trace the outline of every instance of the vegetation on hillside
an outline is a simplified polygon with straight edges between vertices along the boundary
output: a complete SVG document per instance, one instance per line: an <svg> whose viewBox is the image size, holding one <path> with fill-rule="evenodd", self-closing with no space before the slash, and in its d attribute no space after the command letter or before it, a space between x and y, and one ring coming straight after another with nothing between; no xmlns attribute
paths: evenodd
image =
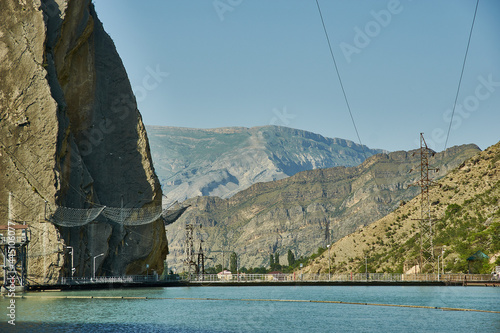
<svg viewBox="0 0 500 333"><path fill-rule="evenodd" d="M441 260L444 260L446 272L465 273L490 273L495 265L500 265L500 257L490 264L487 260L468 262L466 259L478 251L491 255L500 252L500 208L492 213L487 212L490 207L498 207L499 203L500 181L493 188L470 199L464 201L462 205L453 203L448 205L442 218L435 221L433 242L436 256L440 256ZM378 241L379 246L386 243L390 246L372 256L369 250L363 252L362 258L356 258L358 272L364 272L365 266L364 257L367 257L369 268L373 271L403 273L406 263L417 263L420 253L420 233L416 233L410 237L402 244L395 245L394 236L403 223L404 216L398 216L395 221L386 228L385 238ZM383 265L388 262L392 265Z"/></svg>
<svg viewBox="0 0 500 333"><path fill-rule="evenodd" d="M448 273L490 273L494 266L500 265L500 142L466 161L439 181L439 185L430 190L431 213L434 221L433 247L436 259L433 266L423 267L424 272L436 271L438 258L440 262L440 269ZM418 196L379 221L362 228L332 245L333 253L331 263L323 256L306 267L305 272L325 272L329 267L336 272L354 271L365 272L365 259L371 272L416 272L420 254L420 235L419 230L420 200ZM479 251L490 257L482 260L466 260Z"/></svg>

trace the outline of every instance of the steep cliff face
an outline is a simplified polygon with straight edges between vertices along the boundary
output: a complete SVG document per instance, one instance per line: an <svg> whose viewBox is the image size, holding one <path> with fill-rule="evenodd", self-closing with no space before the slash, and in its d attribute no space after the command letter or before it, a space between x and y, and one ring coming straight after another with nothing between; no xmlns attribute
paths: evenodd
<svg viewBox="0 0 500 333"><path fill-rule="evenodd" d="M161 189L152 165L147 136L125 70L112 41L105 32L89 0L54 0L3 1L0 5L0 128L1 135L0 164L0 223L5 224L7 220L7 199L9 191L13 193L14 220L28 222L33 238L29 248L29 274L36 282L53 282L63 275L69 275L68 252L63 245L74 247L75 276L91 276L93 256L105 253L97 262L97 274L138 274L146 271L146 263L161 273L168 248L161 220L141 226L123 227L102 219L82 227L57 227L50 223L42 223L46 206L53 210L57 205L74 208L89 208L97 205L132 208L153 206L161 204Z"/></svg>
<svg viewBox="0 0 500 333"><path fill-rule="evenodd" d="M218 251L236 252L240 259L240 265L248 268L268 265L269 254L277 253L284 257L289 249L293 251L296 257L310 255L320 247L354 232L358 227L365 226L388 214L399 206L402 201L408 201L419 192L416 187L406 188L421 175L407 172L412 169L417 169L420 163L420 157L409 152L395 152L388 154L379 154L369 158L357 167L339 167L301 172L291 177L277 181L256 184L228 199L212 197L201 197L185 201L191 206L179 220L167 228L170 245L169 266L181 269L184 256L185 233L184 224L189 223L203 226L196 230L195 240L203 240L203 246L209 257L215 257L215 264L222 264L222 257ZM479 149L474 145L465 145L458 147L453 147L443 152L435 154L430 160L431 165L441 170L434 176L441 177L469 157L477 153ZM287 264L284 258L282 264Z"/></svg>

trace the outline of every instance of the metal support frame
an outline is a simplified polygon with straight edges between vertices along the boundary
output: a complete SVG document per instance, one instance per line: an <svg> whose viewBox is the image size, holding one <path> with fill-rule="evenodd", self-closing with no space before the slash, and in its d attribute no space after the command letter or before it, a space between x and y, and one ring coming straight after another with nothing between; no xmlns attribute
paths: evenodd
<svg viewBox="0 0 500 333"><path fill-rule="evenodd" d="M30 239L30 231L27 225L10 224L10 220L8 226L1 226L2 234L4 234L0 239L0 250L3 256L3 269L4 273L3 286L7 288L7 286L15 285L23 287L28 285L27 273L28 269L28 246Z"/></svg>
<svg viewBox="0 0 500 333"><path fill-rule="evenodd" d="M420 219L415 219L419 221L420 239L420 249L419 270L421 273L425 265L430 265L431 269L434 269L434 263L435 259L434 254L433 236L434 232L434 221L431 216L431 207L429 195L429 187L437 185L429 176L429 171L438 171L438 169L432 168L429 167L429 157L435 155L428 147L424 138L423 133L420 133L420 148L418 153L421 157L420 170L420 179L410 186L417 186L421 188L420 199Z"/></svg>
<svg viewBox="0 0 500 333"><path fill-rule="evenodd" d="M71 275L72 279L74 277L74 273L76 269L74 267L74 248L71 246L63 246L67 249L70 249L71 261Z"/></svg>
<svg viewBox="0 0 500 333"><path fill-rule="evenodd" d="M196 273L200 275L205 274L205 255L203 251L202 244L203 241L200 241L200 245L199 250L197 254L197 260Z"/></svg>
<svg viewBox="0 0 500 333"><path fill-rule="evenodd" d="M27 275L28 263L28 246L30 239L30 228L24 221L23 224L18 224L14 220L13 193L9 191L8 206L8 224L0 226L0 231L1 235L0 240L0 250L3 256L3 267L4 275L3 286L7 288L7 286L12 287L16 286L16 281L19 287L26 287L28 283Z"/></svg>
<svg viewBox="0 0 500 333"><path fill-rule="evenodd" d="M197 268L196 270L197 265L195 261L194 239L194 231L195 225L191 224L186 224L185 231L186 229L186 233L185 248L186 258L183 263L187 266L188 273L190 277L191 275L191 269L194 265L196 272Z"/></svg>
<svg viewBox="0 0 500 333"><path fill-rule="evenodd" d="M96 258L100 257L104 255L104 253L100 253L102 254L99 254L95 256L93 256L93 267L92 272L93 270L92 275L93 279L97 278L96 277L95 275L96 271Z"/></svg>

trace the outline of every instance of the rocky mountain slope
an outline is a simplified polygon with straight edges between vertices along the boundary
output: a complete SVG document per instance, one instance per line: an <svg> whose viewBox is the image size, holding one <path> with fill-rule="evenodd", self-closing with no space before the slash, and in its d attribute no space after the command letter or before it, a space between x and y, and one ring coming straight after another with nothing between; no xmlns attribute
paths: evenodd
<svg viewBox="0 0 500 333"><path fill-rule="evenodd" d="M195 239L203 241L203 246L209 257L216 259L208 265L223 263L220 251L235 251L240 257L240 265L247 267L268 266L269 254L278 253L285 261L287 251L291 249L297 257L309 255L332 240L337 240L353 232L360 226L366 226L389 213L398 207L401 201L413 198L418 192L417 188L406 189L419 175L407 172L420 166L419 156L413 156L412 152L399 151L387 154L380 154L370 157L360 165L355 167L338 167L301 172L291 177L281 180L256 184L228 199L223 199L216 197L199 197L185 201L191 206L178 221L167 228L170 253L168 257L169 266L181 270L184 253L185 232L184 227L187 222L203 226L196 230ZM430 160L432 165L441 168L437 176L441 177L471 156L477 154L479 148L473 144L450 148L444 152L435 154ZM195 242L198 250L199 243Z"/></svg>
<svg viewBox="0 0 500 333"><path fill-rule="evenodd" d="M439 186L432 187L429 194L432 209L431 214L435 221L433 241L437 263L437 255L444 264L444 272L464 273L468 272L467 258L479 250L489 256L489 261L477 267L474 273L490 273L491 266L500 264L500 142L472 157L438 181ZM333 272L364 272L366 255L369 272L418 272L420 241L419 227L416 219L420 218L420 195L390 214L368 226L364 227L334 243L331 248L331 266ZM328 256L326 252L303 270L308 273L328 272ZM438 267L434 266L422 269L429 271Z"/></svg>
<svg viewBox="0 0 500 333"><path fill-rule="evenodd" d="M34 282L53 283L60 277L70 275L69 250L64 246L73 246L74 253L75 276L92 276L92 257L104 253L97 261L97 274L138 274L146 271L146 263L161 273L167 250L167 244L161 219L146 225L126 228L101 221L74 228L59 227L44 221L45 208L52 212L57 206L86 209L98 205L113 207L145 207L158 205L162 196L161 188L153 168L147 137L126 72L112 40L105 32L90 0L0 1L0 134L0 224L6 224L9 192L13 193L12 207L13 219L20 223L26 222L30 226L32 238L29 248L29 278Z"/></svg>
<svg viewBox="0 0 500 333"><path fill-rule="evenodd" d="M384 151L364 147L347 140L326 138L320 135L305 131L275 126L268 126L249 128L236 127L211 129L197 129L170 127L146 126L150 140L153 160L164 192L168 197L168 202L180 201L197 196L215 196L227 198L255 183L282 179L301 171L338 166L354 166L360 164L365 158Z"/></svg>

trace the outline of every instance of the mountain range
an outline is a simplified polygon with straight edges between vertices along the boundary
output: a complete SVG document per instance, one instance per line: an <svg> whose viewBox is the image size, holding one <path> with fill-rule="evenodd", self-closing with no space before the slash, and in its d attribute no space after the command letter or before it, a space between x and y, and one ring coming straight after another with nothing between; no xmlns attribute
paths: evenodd
<svg viewBox="0 0 500 333"><path fill-rule="evenodd" d="M162 185L163 191L167 196L166 204L199 196L217 196L223 198L228 198L256 183L283 179L302 171L339 166L357 166L368 157L385 151L378 149L371 149L348 140L324 137L314 133L280 126L266 126L249 128L237 127L210 129L199 129L172 127L146 126L156 172Z"/></svg>
<svg viewBox="0 0 500 333"><path fill-rule="evenodd" d="M240 266L250 267L267 266L270 254L277 254L285 260L288 249L293 251L296 257L309 256L319 248L354 232L357 228L367 226L388 214L419 193L419 189L415 187L406 188L420 177L419 172L408 172L419 168L420 162L418 151L400 152L382 153L370 157L358 166L348 167L337 167L304 171L287 178L274 181L257 183L229 198L206 196L189 199L183 203L190 206L178 221L167 227L167 235L170 253L167 259L171 268L181 269L185 248L185 225L189 223L198 226L195 230L195 248L198 249L201 241L206 254L215 260L207 265L223 264L221 252L236 252L240 259ZM437 179L480 151L476 145L464 145L450 148L443 152L434 154L429 160L432 167L439 168L439 172L434 175Z"/></svg>
<svg viewBox="0 0 500 333"><path fill-rule="evenodd" d="M334 243L330 248L331 253L325 252L301 271L305 273L328 272L330 268L333 273L352 272L364 272L367 266L369 272L401 272L436 271L439 258L441 262L440 271L450 273L490 273L493 266L500 264L500 142L472 156L450 172L429 189L429 198L433 228L434 264L430 267L419 267L420 239L420 196L416 197L383 218L348 235ZM489 260L467 262L472 255L480 251L488 256Z"/></svg>

